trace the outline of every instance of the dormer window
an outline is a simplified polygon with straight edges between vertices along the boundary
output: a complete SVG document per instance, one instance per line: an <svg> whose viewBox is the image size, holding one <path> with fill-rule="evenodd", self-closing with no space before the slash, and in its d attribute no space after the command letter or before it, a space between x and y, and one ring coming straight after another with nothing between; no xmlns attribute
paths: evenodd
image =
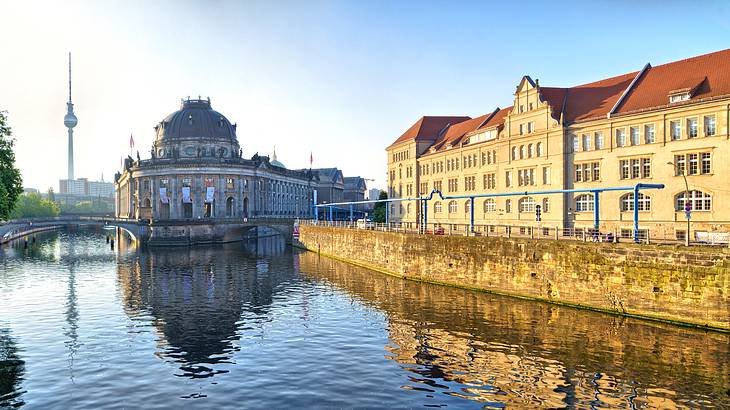
<svg viewBox="0 0 730 410"><path fill-rule="evenodd" d="M677 94L673 94L669 96L669 102L672 103L676 103L684 101L688 101L691 97L689 92L685 92Z"/></svg>

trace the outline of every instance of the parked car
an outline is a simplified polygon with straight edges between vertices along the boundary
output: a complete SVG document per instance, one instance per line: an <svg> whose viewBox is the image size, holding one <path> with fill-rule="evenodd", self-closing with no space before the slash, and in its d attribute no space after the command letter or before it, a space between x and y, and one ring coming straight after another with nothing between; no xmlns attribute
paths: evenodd
<svg viewBox="0 0 730 410"><path fill-rule="evenodd" d="M356 225L358 229L374 229L375 226L372 220L366 219L359 219L356 221Z"/></svg>
<svg viewBox="0 0 730 410"><path fill-rule="evenodd" d="M442 226L438 226L434 228L433 233L435 235L444 235L445 233L445 231L443 227Z"/></svg>

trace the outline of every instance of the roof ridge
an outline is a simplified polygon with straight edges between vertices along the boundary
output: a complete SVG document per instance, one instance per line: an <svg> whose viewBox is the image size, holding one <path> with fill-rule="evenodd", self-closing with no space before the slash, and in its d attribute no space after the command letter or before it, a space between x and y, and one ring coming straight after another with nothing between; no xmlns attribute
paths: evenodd
<svg viewBox="0 0 730 410"><path fill-rule="evenodd" d="M725 52L730 52L730 48L727 48L727 49L711 52L690 57L679 60L671 61L659 65L653 66L653 68L657 68L665 66L684 62L688 62L688 61L705 57L716 54L727 53Z"/></svg>

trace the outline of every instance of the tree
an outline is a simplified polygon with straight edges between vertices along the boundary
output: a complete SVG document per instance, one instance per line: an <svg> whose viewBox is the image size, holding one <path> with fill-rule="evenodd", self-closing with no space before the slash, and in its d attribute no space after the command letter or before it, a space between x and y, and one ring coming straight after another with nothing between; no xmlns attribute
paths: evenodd
<svg viewBox="0 0 730 410"><path fill-rule="evenodd" d="M8 219L15 206L16 201L23 191L21 173L15 166L15 154L13 150L14 142L12 135L11 129L7 124L7 117L5 111L0 111L0 220L4 219Z"/></svg>
<svg viewBox="0 0 730 410"><path fill-rule="evenodd" d="M386 210L387 202L378 202L374 204L373 213L373 221L376 223L386 223ZM388 199L388 196L386 192L381 190L378 199L383 200Z"/></svg>
<svg viewBox="0 0 730 410"><path fill-rule="evenodd" d="M42 198L40 194L36 193L30 193L26 195L21 195L19 199L17 200L14 208L10 215L11 218L15 219L22 218L45 217L51 217L59 215L59 207L53 202Z"/></svg>

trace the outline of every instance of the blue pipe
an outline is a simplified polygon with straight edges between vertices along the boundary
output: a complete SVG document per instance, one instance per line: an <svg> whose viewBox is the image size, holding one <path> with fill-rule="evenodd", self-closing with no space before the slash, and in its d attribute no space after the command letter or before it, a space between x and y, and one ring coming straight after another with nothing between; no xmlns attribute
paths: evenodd
<svg viewBox="0 0 730 410"><path fill-rule="evenodd" d="M639 243L639 238L638 234L639 226L639 212L638 208L639 200L639 183L634 188L634 196L633 201L634 207L633 211L634 227L633 238L635 243Z"/></svg>
<svg viewBox="0 0 730 410"><path fill-rule="evenodd" d="M600 205L599 192L595 192L593 193L594 197L594 228L595 230L599 230L600 222Z"/></svg>
<svg viewBox="0 0 730 410"><path fill-rule="evenodd" d="M470 197L470 232L473 233L474 233L474 196Z"/></svg>

